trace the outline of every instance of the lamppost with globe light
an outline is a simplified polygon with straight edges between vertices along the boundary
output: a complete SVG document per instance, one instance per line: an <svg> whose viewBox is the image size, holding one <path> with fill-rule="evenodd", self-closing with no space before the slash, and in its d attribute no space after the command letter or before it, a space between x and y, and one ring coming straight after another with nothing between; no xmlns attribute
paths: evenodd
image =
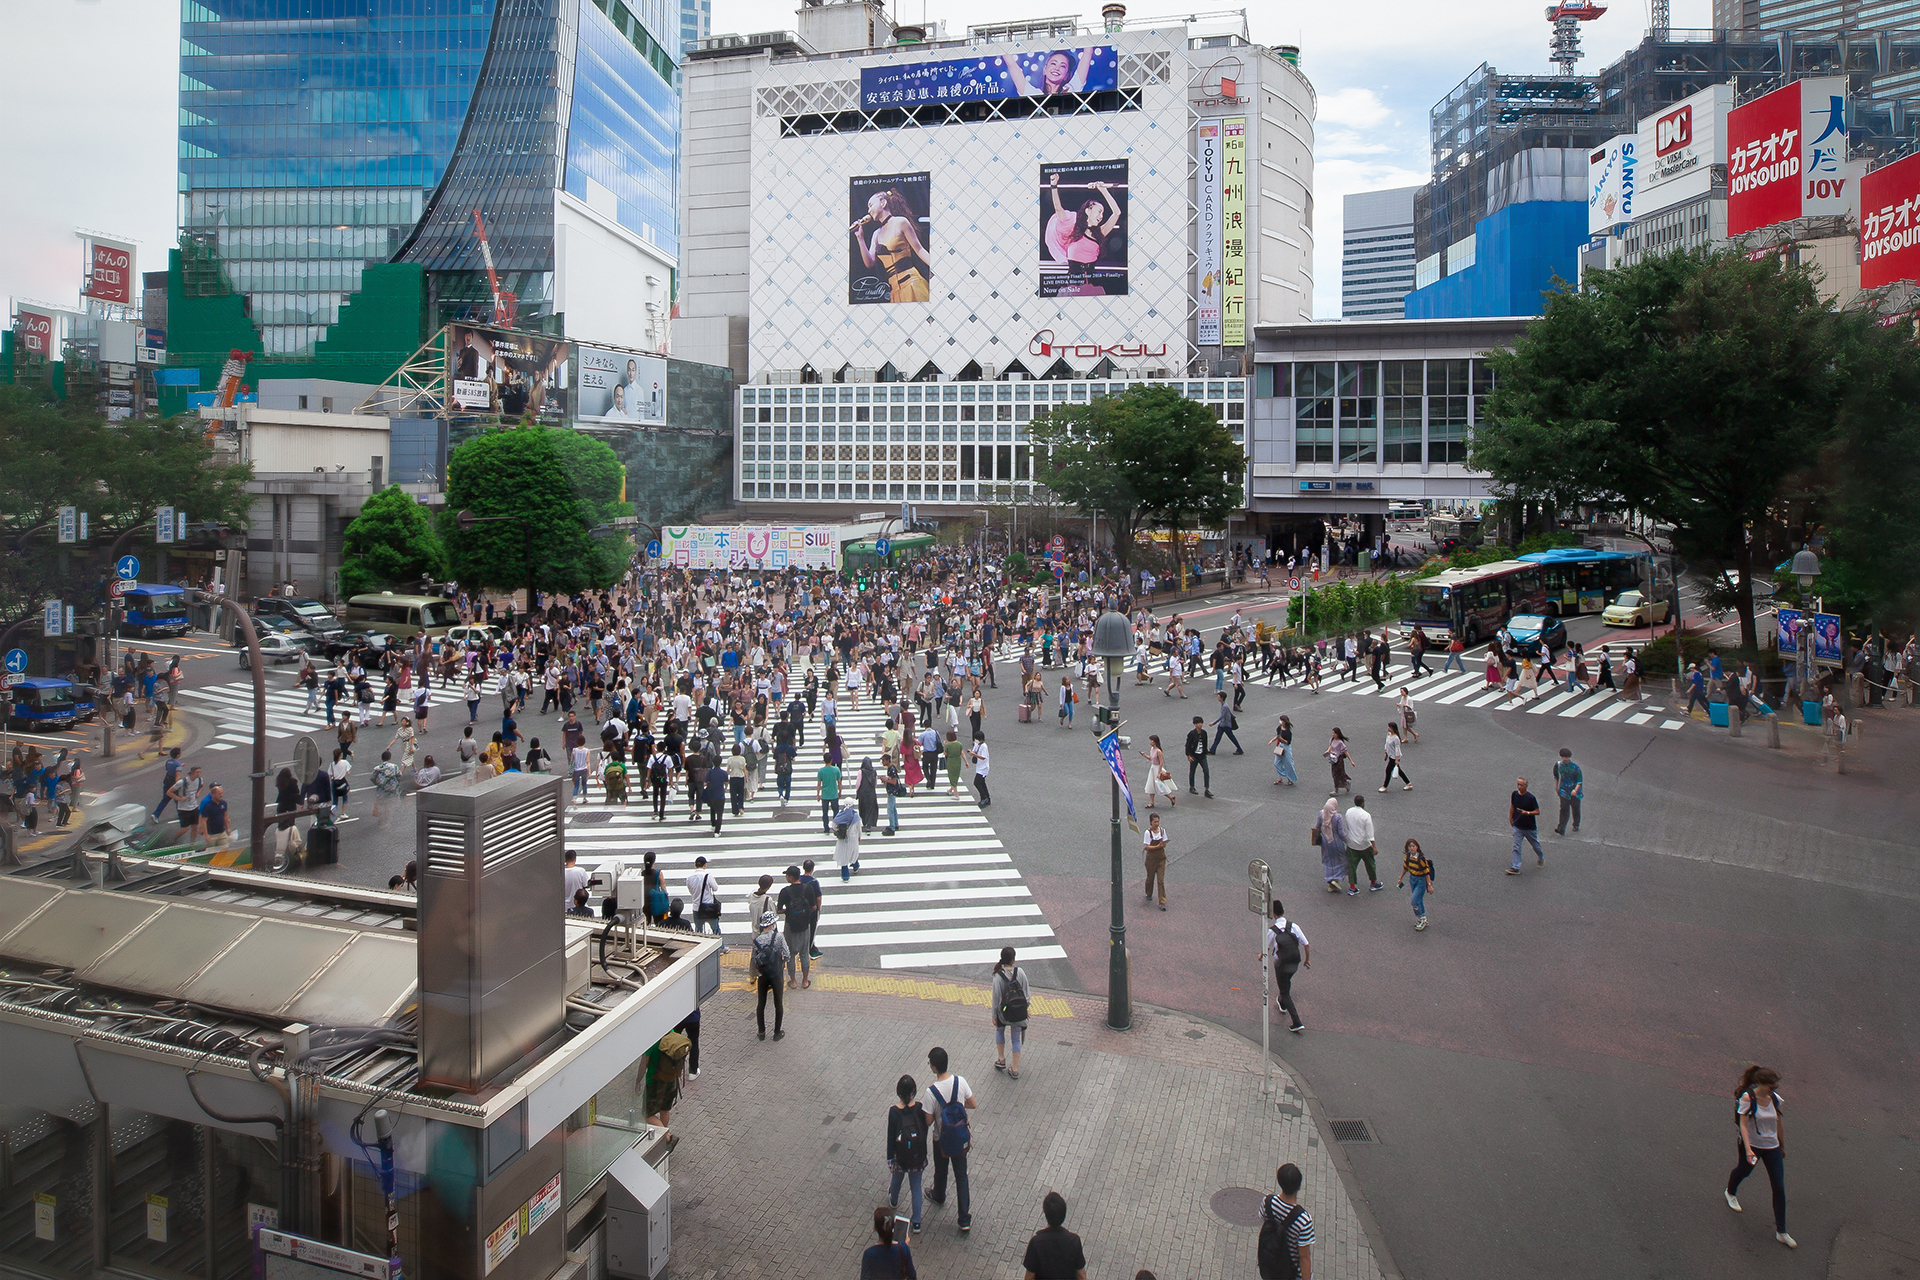
<svg viewBox="0 0 1920 1280"><path fill-rule="evenodd" d="M1120 783L1117 774L1111 778L1110 858L1111 862L1111 896L1108 1017L1107 1025L1117 1031L1131 1028L1129 967L1126 946L1122 852ZM1120 688L1126 659L1133 654L1132 628L1126 616L1116 611L1107 611L1096 620L1091 654L1104 661L1107 691L1106 732L1118 731ZM1131 744L1126 738L1118 738L1117 747L1123 749Z"/></svg>
<svg viewBox="0 0 1920 1280"><path fill-rule="evenodd" d="M1812 611L1802 608L1802 624L1796 646L1797 683L1804 704L1810 689L1811 659L1814 640L1813 630L1816 619L1822 608L1821 597L1814 596ZM1804 544L1802 549L1793 556L1790 569L1803 589L1803 602L1806 598L1805 589L1810 588L1821 573L1821 559Z"/></svg>

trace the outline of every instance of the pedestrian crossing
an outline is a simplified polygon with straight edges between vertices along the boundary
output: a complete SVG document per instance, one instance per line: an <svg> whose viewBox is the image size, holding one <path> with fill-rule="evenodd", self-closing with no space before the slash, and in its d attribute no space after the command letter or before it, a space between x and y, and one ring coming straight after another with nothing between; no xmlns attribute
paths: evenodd
<svg viewBox="0 0 1920 1280"><path fill-rule="evenodd" d="M175 699L182 709L212 719L216 728L215 740L205 746L207 750L222 751L253 745L254 688L250 678L207 687L179 689ZM275 690L271 686L274 676L269 672L266 717L267 738L275 739L327 732L324 695L316 701L314 711L307 711L307 692L297 686ZM436 683L430 690L429 709L450 708L446 714L451 717L458 708L460 725L465 723L464 689ZM410 692L400 706L410 708ZM341 702L341 709L355 705Z"/></svg>
<svg viewBox="0 0 1920 1280"><path fill-rule="evenodd" d="M762 874L773 876L775 893L785 884L784 869L812 857L825 897L815 941L829 961L883 969L991 965L1004 945L1016 946L1021 960L1064 959L1066 954L986 815L967 789L949 797L944 776L931 792L923 785L897 803L900 823L896 836L862 835L859 872L844 884L839 876L832 837L823 831L814 778L825 742L819 718L808 723L805 744L795 762L791 804L781 808L770 762L761 786L736 819L729 810L717 837L706 818L691 822L684 784L670 800L665 821L657 821L636 787L628 807L607 807L596 780L587 803L570 806L567 842L591 872L622 862L637 870L646 852L655 852L670 895L691 901L686 882L696 857L706 857L723 905L722 938L744 944L754 932L745 907ZM879 770L885 710L874 703L850 711L843 700L836 725L847 746L842 796L851 798L861 760L870 756ZM882 829L887 818L884 787L880 799Z"/></svg>

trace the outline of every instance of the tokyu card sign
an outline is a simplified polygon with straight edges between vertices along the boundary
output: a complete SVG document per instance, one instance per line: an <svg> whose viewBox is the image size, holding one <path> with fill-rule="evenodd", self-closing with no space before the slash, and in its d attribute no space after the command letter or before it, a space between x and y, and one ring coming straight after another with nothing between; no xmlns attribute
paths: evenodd
<svg viewBox="0 0 1920 1280"><path fill-rule="evenodd" d="M1861 288L1868 289L1900 281L1920 281L1920 154L1914 154L1865 174L1860 182Z"/></svg>
<svg viewBox="0 0 1920 1280"><path fill-rule="evenodd" d="M1823 77L1795 81L1729 112L1727 128L1728 234L1735 235L1807 216L1849 213L1857 191L1857 174L1849 168L1847 153L1847 78Z"/></svg>

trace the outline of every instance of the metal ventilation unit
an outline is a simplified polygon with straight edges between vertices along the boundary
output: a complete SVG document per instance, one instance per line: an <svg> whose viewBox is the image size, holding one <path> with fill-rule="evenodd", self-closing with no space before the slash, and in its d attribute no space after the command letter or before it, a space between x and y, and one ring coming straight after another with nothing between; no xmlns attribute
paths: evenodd
<svg viewBox="0 0 1920 1280"><path fill-rule="evenodd" d="M418 797L418 855L420 866L418 963L422 1083L473 1093L497 1084L561 1039L566 1015L563 892L563 782L559 776L507 773L464 790L426 789Z"/></svg>

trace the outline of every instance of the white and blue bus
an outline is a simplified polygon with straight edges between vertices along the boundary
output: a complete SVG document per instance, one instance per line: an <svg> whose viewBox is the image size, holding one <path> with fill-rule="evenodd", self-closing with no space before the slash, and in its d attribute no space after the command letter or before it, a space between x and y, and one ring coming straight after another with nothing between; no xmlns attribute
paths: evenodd
<svg viewBox="0 0 1920 1280"><path fill-rule="evenodd" d="M1575 547L1523 554L1517 559L1540 566L1545 594L1544 611L1564 617L1603 612L1623 591L1637 589L1650 575L1649 557L1643 552L1600 550Z"/></svg>
<svg viewBox="0 0 1920 1280"><path fill-rule="evenodd" d="M187 592L182 588L164 585L139 585L127 591L123 597L124 615L119 625L119 635L139 637L184 636L191 628L187 611Z"/></svg>

